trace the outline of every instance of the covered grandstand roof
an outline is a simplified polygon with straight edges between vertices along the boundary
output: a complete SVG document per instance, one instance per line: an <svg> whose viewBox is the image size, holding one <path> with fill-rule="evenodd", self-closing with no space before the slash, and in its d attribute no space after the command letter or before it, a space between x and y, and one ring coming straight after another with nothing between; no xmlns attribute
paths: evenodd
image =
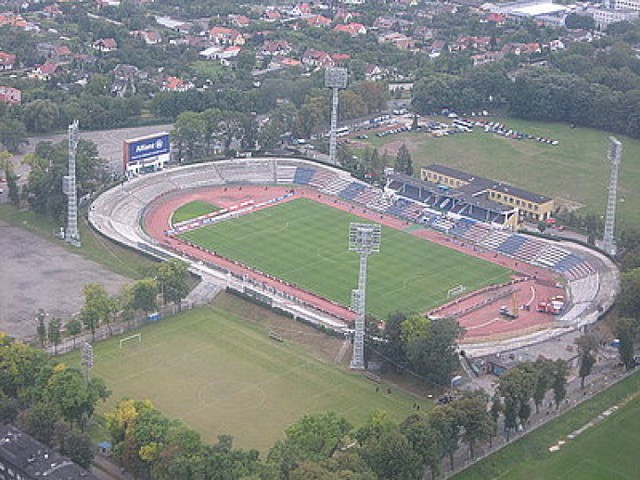
<svg viewBox="0 0 640 480"><path fill-rule="evenodd" d="M503 213L512 212L515 208L501 204L487 198L487 195L482 193L486 188L477 189L470 184L464 187L458 188L453 188L449 187L445 190L440 189L437 185L431 182L420 180L404 174L398 173L393 173L388 175L389 180L414 186L438 195L446 196L468 204L498 213Z"/></svg>
<svg viewBox="0 0 640 480"><path fill-rule="evenodd" d="M490 189L505 194L509 194L529 202L544 203L553 200L549 197L534 193L511 185L477 176L446 166L435 164L423 167L434 172L449 176L469 183L467 186L458 189L472 195L477 195L479 192Z"/></svg>

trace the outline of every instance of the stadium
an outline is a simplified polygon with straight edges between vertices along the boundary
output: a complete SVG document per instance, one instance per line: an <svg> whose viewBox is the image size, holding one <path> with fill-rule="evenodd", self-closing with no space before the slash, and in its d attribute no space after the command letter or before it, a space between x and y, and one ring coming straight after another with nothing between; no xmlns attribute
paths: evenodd
<svg viewBox="0 0 640 480"><path fill-rule="evenodd" d="M89 221L96 230L120 243L159 258L180 258L189 262L191 271L203 280L197 288L230 288L297 317L348 334L356 314L349 308L349 295L357 280L357 258L346 251L348 221L367 221L384 225L381 254L371 260L368 312L383 320L390 311L401 310L429 314L432 318L454 316L467 331L460 343L470 355L485 355L539 342L595 322L612 304L615 293L608 286L617 285L616 271L607 257L580 245L523 235L454 211L441 211L451 202L413 194L411 180L396 176L383 189L361 182L340 169L302 159L282 158L245 158L183 166L135 177L101 194L90 207ZM212 205L211 211L186 219L171 218L176 211L198 203ZM564 307L553 313L539 306L561 297Z"/></svg>

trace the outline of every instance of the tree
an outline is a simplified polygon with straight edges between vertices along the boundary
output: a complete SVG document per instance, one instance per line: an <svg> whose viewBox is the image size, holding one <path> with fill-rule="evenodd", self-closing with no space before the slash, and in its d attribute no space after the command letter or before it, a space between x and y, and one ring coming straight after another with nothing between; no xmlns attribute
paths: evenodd
<svg viewBox="0 0 640 480"><path fill-rule="evenodd" d="M144 278L135 282L132 288L132 306L134 310L139 310L147 313L155 311L157 307L156 303L156 299L158 292L158 288L156 280L151 278Z"/></svg>
<svg viewBox="0 0 640 480"><path fill-rule="evenodd" d="M455 319L447 318L429 321L418 315L410 317L402 324L405 347L411 368L417 373L424 376L428 381L441 385L449 385L452 373L459 364L459 359L456 350L456 340L464 332Z"/></svg>
<svg viewBox="0 0 640 480"><path fill-rule="evenodd" d="M483 391L477 391L467 395L460 399L454 401L451 405L456 412L458 425L462 428L462 440L468 444L471 459L475 458L474 448L476 444L491 437L495 431L495 427L490 414L487 410L487 403Z"/></svg>
<svg viewBox="0 0 640 480"><path fill-rule="evenodd" d="M390 363L395 370L402 370L406 365L407 359L405 349L405 344L402 337L402 323L408 318L403 312L394 312L389 315L385 324L384 337L387 341L382 347L385 356L385 360Z"/></svg>
<svg viewBox="0 0 640 480"><path fill-rule="evenodd" d="M84 305L80 313L80 317L85 325L90 331L92 335L92 341L95 341L95 332L98 326L102 323L108 323L116 308L114 300L110 298L103 285L96 283L87 283L83 288L83 292L85 299Z"/></svg>
<svg viewBox="0 0 640 480"><path fill-rule="evenodd" d="M58 105L51 100L43 99L41 100L36 100L25 105L23 109L23 119L28 130L32 132L42 133L52 131L60 125L60 111Z"/></svg>
<svg viewBox="0 0 640 480"><path fill-rule="evenodd" d="M545 221L539 221L537 225L537 228L540 233L544 233L547 227L547 225Z"/></svg>
<svg viewBox="0 0 640 480"><path fill-rule="evenodd" d="M634 358L634 342L635 332L637 328L633 319L623 317L617 320L615 326L615 334L619 341L619 346L618 348L621 361L627 370L633 367L635 363Z"/></svg>
<svg viewBox="0 0 640 480"><path fill-rule="evenodd" d="M621 279L621 289L617 299L619 312L624 317L628 317L637 319L640 318L640 268L636 268L622 274Z"/></svg>
<svg viewBox="0 0 640 480"><path fill-rule="evenodd" d="M361 448L361 454L373 472L377 474L379 478L399 480L413 480L420 477L421 467L422 462L420 456L412 447L406 436L396 430L382 433L379 437L371 437Z"/></svg>
<svg viewBox="0 0 640 480"><path fill-rule="evenodd" d="M412 159L410 154L404 142L399 149L397 153L395 165L394 169L398 172L403 173L409 175L413 175L413 170Z"/></svg>
<svg viewBox="0 0 640 480"><path fill-rule="evenodd" d="M286 439L285 443L293 447L297 454L299 459L318 461L329 458L334 453L338 446L340 441L344 436L352 427L344 418L338 416L333 412L314 414L306 415L285 430Z"/></svg>
<svg viewBox="0 0 640 480"><path fill-rule="evenodd" d="M73 342L73 348L75 348L75 340L78 335L82 332L82 322L76 318L74 318L66 324L66 330L69 335L71 335Z"/></svg>
<svg viewBox="0 0 640 480"><path fill-rule="evenodd" d="M442 447L441 458L448 454L451 468L453 469L454 454L458 447L459 437L459 430L458 419L454 409L448 404L443 406L439 406L430 412L427 418L427 422L434 430L438 432L442 441Z"/></svg>
<svg viewBox="0 0 640 480"><path fill-rule="evenodd" d="M23 122L17 119L8 118L0 122L0 143L11 153L15 154L19 153L21 148L27 141L27 133L26 128Z"/></svg>
<svg viewBox="0 0 640 480"><path fill-rule="evenodd" d="M566 361L559 359L554 362L553 381L553 385L552 385L554 396L554 401L556 405L557 409L562 401L566 396L566 380L569 373L569 369Z"/></svg>
<svg viewBox="0 0 640 480"><path fill-rule="evenodd" d="M538 375L532 397L536 408L536 413L539 413L539 407L542 403L547 392L550 388L553 380L553 362L544 358L542 358L535 361L534 365L538 370Z"/></svg>
<svg viewBox="0 0 640 480"><path fill-rule="evenodd" d="M443 446L443 441L440 433L424 419L417 415L411 415L403 424L401 429L402 433L406 436L414 450L420 455L423 466L430 469L432 478L437 478L440 472L440 466L442 458Z"/></svg>
<svg viewBox="0 0 640 480"><path fill-rule="evenodd" d="M83 428L84 422L92 416L98 401L103 401L107 399L110 393L103 381L95 376L87 381L83 373L79 369L67 368L61 364L55 369L53 374L48 379L44 395L47 402L58 410L61 416L72 427L78 425Z"/></svg>
<svg viewBox="0 0 640 480"><path fill-rule="evenodd" d="M58 412L54 406L47 402L37 402L21 414L19 418L20 427L24 429L27 433L42 442L48 445L52 445L57 428L56 423L59 418Z"/></svg>
<svg viewBox="0 0 640 480"><path fill-rule="evenodd" d="M172 259L159 264L156 269L156 278L158 287L161 291L164 303L171 302L177 304L180 308L182 299L186 297L189 291L189 286L188 282L189 274L187 266L185 263L178 260Z"/></svg>
<svg viewBox="0 0 640 480"><path fill-rule="evenodd" d="M501 413L504 411L504 405L503 405L500 397L499 392L496 391L492 399L490 408L489 413L493 421L493 432L492 436L496 434L496 431L498 423L497 423ZM491 436L490 438L490 444L491 442Z"/></svg>
<svg viewBox="0 0 640 480"><path fill-rule="evenodd" d="M581 389L584 389L585 378L591 374L592 368L596 362L596 358L594 354L598 348L598 343L593 335L586 334L577 339L579 362L579 375L581 379Z"/></svg>
<svg viewBox="0 0 640 480"><path fill-rule="evenodd" d="M565 25L567 29L572 29L595 30L595 22L593 17L588 15L580 15L575 13L571 13L565 17Z"/></svg>
<svg viewBox="0 0 640 480"><path fill-rule="evenodd" d="M60 343L61 339L61 319L55 318L50 321L48 326L47 337L49 341L54 347L54 354L57 354L57 347Z"/></svg>
<svg viewBox="0 0 640 480"><path fill-rule="evenodd" d="M36 319L38 323L37 326L37 334L41 347L43 347L46 345L47 337L47 329L45 323L46 312L42 309L38 309L38 311L36 315Z"/></svg>
<svg viewBox="0 0 640 480"><path fill-rule="evenodd" d="M93 443L91 439L87 434L71 429L61 438L60 447L60 453L68 457L74 462L86 469L90 468L92 462L94 458L94 452Z"/></svg>

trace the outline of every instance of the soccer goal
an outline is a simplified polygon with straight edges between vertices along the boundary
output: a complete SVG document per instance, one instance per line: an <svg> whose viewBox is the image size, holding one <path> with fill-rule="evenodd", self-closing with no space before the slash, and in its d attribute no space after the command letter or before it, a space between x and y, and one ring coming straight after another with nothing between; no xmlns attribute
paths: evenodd
<svg viewBox="0 0 640 480"><path fill-rule="evenodd" d="M458 296L464 293L467 289L464 285L461 284L448 290L447 294L447 298L453 298Z"/></svg>
<svg viewBox="0 0 640 480"><path fill-rule="evenodd" d="M137 344L142 342L142 337L141 333L138 333L131 335L124 338L120 339L120 349L131 344Z"/></svg>

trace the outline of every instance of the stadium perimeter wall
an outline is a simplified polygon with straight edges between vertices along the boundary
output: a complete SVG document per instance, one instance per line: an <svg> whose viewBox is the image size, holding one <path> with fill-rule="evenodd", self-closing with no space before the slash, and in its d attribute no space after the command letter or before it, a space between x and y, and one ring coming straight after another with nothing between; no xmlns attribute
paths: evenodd
<svg viewBox="0 0 640 480"><path fill-rule="evenodd" d="M235 159L176 167L134 178L103 192L90 206L88 217L94 229L117 242L160 259L177 258L188 262L192 273L209 282L243 291L244 287L255 288L255 285L217 266L186 258L167 248L142 230L141 221L149 204L160 199L164 196L177 194L181 191L240 183L263 185L278 183L278 164L319 169L352 181L357 181L343 170L301 159L269 157L265 158ZM598 252L570 242L561 242L562 247L583 256L595 268L595 274L576 280L567 280L566 287L569 308L556 322L554 328L506 340L464 345L464 350L474 357L510 350L542 342L596 322L612 305L619 288L619 271L610 259ZM346 331L347 323L344 319L333 316L279 292L263 292L272 298L272 305L310 322L320 324L338 331ZM262 173L254 178L246 177L246 172L251 172L252 165L260 168ZM245 176L239 181L231 172L238 168L245 170ZM188 177L198 179L186 185L180 180Z"/></svg>

